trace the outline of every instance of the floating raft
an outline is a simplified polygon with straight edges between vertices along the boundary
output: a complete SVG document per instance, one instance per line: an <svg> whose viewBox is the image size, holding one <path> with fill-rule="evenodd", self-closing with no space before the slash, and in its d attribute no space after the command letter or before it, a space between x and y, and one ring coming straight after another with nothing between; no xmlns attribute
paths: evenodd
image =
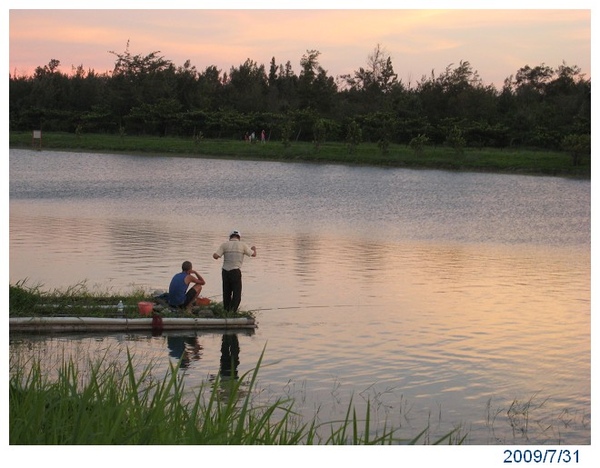
<svg viewBox="0 0 600 468"><path fill-rule="evenodd" d="M223 329L253 329L257 327L255 319L251 318L169 318L162 317L158 320L152 317L144 318L106 318L84 317L19 317L10 319L10 332L76 332L99 331L138 331L161 330L200 330Z"/></svg>

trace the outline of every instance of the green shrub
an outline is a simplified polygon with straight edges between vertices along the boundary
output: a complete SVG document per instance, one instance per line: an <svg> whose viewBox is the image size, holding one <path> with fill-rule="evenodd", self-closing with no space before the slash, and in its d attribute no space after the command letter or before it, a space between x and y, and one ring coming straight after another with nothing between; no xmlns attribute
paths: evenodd
<svg viewBox="0 0 600 468"><path fill-rule="evenodd" d="M429 143L429 139L426 135L420 134L416 137L412 138L410 142L409 141L409 146L413 152L417 155L422 155L424 152L425 146Z"/></svg>

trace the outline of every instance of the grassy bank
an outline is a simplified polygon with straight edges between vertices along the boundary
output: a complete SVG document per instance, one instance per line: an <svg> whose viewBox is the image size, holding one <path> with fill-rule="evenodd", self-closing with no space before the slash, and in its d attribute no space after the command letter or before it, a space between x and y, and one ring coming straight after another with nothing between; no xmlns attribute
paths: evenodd
<svg viewBox="0 0 600 468"><path fill-rule="evenodd" d="M121 368L117 363L94 362L84 376L78 365L72 361L64 363L55 381L51 381L41 372L39 362L29 363L30 371L25 371L18 357L11 359L9 387L10 444L43 445L185 445L198 444L221 445L322 445L423 443L427 428L409 441L395 438L393 429L384 429L380 435L371 433L369 407L364 417L358 417L353 407L349 405L344 421L318 423L316 417L308 423L301 423L293 409L293 400L279 399L272 404L254 407L252 402L260 361L255 370L246 374L239 380L217 378L207 399L203 398L203 391L197 392L194 402L186 402L182 377L174 365L163 379L153 376L151 366L137 371L129 354L127 363ZM453 431L439 439L436 443L462 443L464 438L458 440Z"/></svg>
<svg viewBox="0 0 600 468"><path fill-rule="evenodd" d="M63 316L88 317L113 317L136 318L140 317L137 304L142 301L155 302L153 295L141 290L136 290L126 293L115 293L99 291L90 291L85 281L62 290L58 289L47 291L43 290L40 285L27 285L25 281L21 281L9 286L9 317L40 317ZM234 313L224 310L222 303L211 302L211 304L202 308L203 311L210 311L210 316L217 318L229 318L246 317L253 318L253 313L241 310ZM169 309L168 316L173 318L190 316L187 312ZM123 311L119 313L118 306L120 301L123 305Z"/></svg>
<svg viewBox="0 0 600 468"><path fill-rule="evenodd" d="M318 151L311 142L293 142L288 148L278 141L250 144L243 141L225 140L205 140L196 141L190 138L127 136L97 134L43 133L41 144L42 149L128 153L146 155L228 158L256 160L313 162L393 167L418 168L544 175L552 175L589 178L591 173L589 159L579 166L574 167L568 153L519 149L467 148L459 154L453 148L426 146L420 155L405 145L390 145L386 154L382 153L375 143L360 143L351 154L344 143L323 143ZM32 148L32 132L10 132L9 147L18 148Z"/></svg>

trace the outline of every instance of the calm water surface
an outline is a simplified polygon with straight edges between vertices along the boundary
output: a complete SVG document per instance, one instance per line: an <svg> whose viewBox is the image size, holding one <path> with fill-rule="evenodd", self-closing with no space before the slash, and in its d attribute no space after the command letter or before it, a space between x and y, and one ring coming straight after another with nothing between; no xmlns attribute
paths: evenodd
<svg viewBox="0 0 600 468"><path fill-rule="evenodd" d="M272 401L283 395L293 396L301 413L325 421L343 417L351 398L360 413L370 401L376 428L387 423L399 428L398 436L412 437L429 425L431 440L458 427L469 444L590 444L590 182L557 178L245 161L10 150L10 281L63 289L85 280L90 289L118 291L165 289L183 260L190 259L207 280L203 295L220 299L220 263L210 257L232 228L240 229L246 241L257 246L258 258L245 261L242 308L256 310L259 327L253 334L239 333L239 374L252 370L266 346L256 401ZM223 341L233 339L217 333L190 335L176 333L159 336L129 334L28 337L11 335L11 354L41 355L51 373L66 354L79 360L108 351L114 359L123 359L128 347L141 362L154 361L160 374L183 354L186 358L185 380L191 391L218 374Z"/></svg>

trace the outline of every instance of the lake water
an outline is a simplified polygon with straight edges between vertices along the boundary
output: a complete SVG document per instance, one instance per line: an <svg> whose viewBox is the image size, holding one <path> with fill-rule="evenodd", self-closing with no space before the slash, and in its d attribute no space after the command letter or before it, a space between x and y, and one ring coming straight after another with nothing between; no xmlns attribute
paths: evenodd
<svg viewBox="0 0 600 468"><path fill-rule="evenodd" d="M239 333L239 375L253 369L265 348L255 400L268 402L285 395L295 397L295 408L310 419L315 413L322 422L343 417L351 400L361 415L370 401L373 427L396 426L400 437L411 438L427 427L430 441L456 428L468 444L587 444L591 443L590 287L590 181L546 177L231 160L10 150L10 281L63 290L84 280L90 290L119 292L164 289L186 259L208 280L202 295L220 300L220 263L210 256L233 228L241 230L244 241L257 246L258 258L245 259L242 309L255 310L259 326L255 333ZM127 347L143 362L154 362L159 373L186 354L185 383L191 390L211 380L219 371L222 341L234 339L213 333L192 335L175 333L158 336L139 334L11 336L10 351L42 356L50 373L65 355L81 360L108 351L116 359L123 359Z"/></svg>

